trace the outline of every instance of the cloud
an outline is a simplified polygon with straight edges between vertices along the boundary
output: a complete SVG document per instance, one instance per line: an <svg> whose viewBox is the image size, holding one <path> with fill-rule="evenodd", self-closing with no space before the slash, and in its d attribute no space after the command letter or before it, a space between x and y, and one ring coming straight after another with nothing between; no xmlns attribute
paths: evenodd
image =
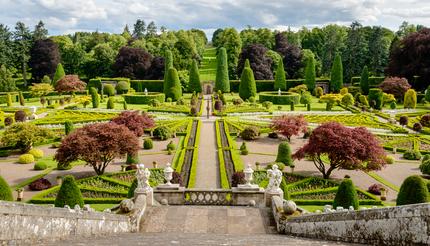
<svg viewBox="0 0 430 246"><path fill-rule="evenodd" d="M143 19L148 23L153 20L159 26L165 26L170 29L184 29L197 28L202 29L209 33L220 27L234 27L240 29L248 25L255 27L267 27L273 29L285 29L289 27L297 28L303 26L311 27L324 25L330 23L350 23L356 19L366 25L383 25L394 29L404 20L412 20L419 24L430 25L430 4L425 1L410 0L315 0L311 2L302 0L171 0L28 0L0 0L3 12L0 18L0 23L13 27L17 21L23 21L32 28L40 20L44 21L51 34L60 34L74 30L95 30L120 33L126 23L131 27L138 18Z"/></svg>

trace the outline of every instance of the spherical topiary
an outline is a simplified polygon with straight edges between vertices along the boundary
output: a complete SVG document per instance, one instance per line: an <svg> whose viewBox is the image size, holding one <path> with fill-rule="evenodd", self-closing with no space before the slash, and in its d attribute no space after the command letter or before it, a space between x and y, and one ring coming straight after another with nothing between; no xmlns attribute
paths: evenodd
<svg viewBox="0 0 430 246"><path fill-rule="evenodd" d="M397 197L396 203L399 207L399 205L403 205L421 203L425 203L429 201L429 197L428 190L425 180L421 178L421 177L417 175L413 175L405 179L400 188L400 190Z"/></svg>
<svg viewBox="0 0 430 246"><path fill-rule="evenodd" d="M107 109L114 109L115 107L115 102L114 97L109 97L107 104Z"/></svg>
<svg viewBox="0 0 430 246"><path fill-rule="evenodd" d="M277 155L276 162L285 164L285 165L289 166L293 163L291 155L291 149L289 143L285 141L285 142L280 143L278 147L278 151Z"/></svg>
<svg viewBox="0 0 430 246"><path fill-rule="evenodd" d="M16 122L24 122L26 119L26 113L22 110L18 110L17 112L16 110L14 117Z"/></svg>
<svg viewBox="0 0 430 246"><path fill-rule="evenodd" d="M418 151L413 150L409 150L405 152L404 151L403 157L404 159L411 160L420 160L421 158L422 157L420 152Z"/></svg>
<svg viewBox="0 0 430 246"><path fill-rule="evenodd" d="M387 164L393 164L395 162L395 158L392 156L388 156L388 154L385 158Z"/></svg>
<svg viewBox="0 0 430 246"><path fill-rule="evenodd" d="M0 200L7 201L13 201L13 199L12 192L8 184L3 178L4 177L0 176Z"/></svg>
<svg viewBox="0 0 430 246"><path fill-rule="evenodd" d="M240 147L240 151L242 155L248 155L249 151L248 150L245 142L244 141Z"/></svg>
<svg viewBox="0 0 430 246"><path fill-rule="evenodd" d="M47 169L47 165L46 163L42 161L37 161L39 162L36 162L34 166L34 170L43 170Z"/></svg>
<svg viewBox="0 0 430 246"><path fill-rule="evenodd" d="M130 187L129 188L127 196L127 198L133 198L134 196L134 194L138 184L137 179L134 179Z"/></svg>
<svg viewBox="0 0 430 246"><path fill-rule="evenodd" d="M33 155L34 158L39 159L43 157L44 157L44 152L42 150L38 149L32 149L27 153Z"/></svg>
<svg viewBox="0 0 430 246"><path fill-rule="evenodd" d="M13 124L14 121L13 118L8 116L8 117L5 118L4 121L5 126L9 126Z"/></svg>
<svg viewBox="0 0 430 246"><path fill-rule="evenodd" d="M240 134L241 138L245 140L253 140L257 138L260 134L260 132L258 128L254 126L248 126L250 127L246 127Z"/></svg>
<svg viewBox="0 0 430 246"><path fill-rule="evenodd" d="M64 177L63 178L62 184L55 200L55 207L63 207L67 205L72 208L74 208L76 204L83 208L84 203L82 195L80 190L75 181L74 177L70 175L68 175Z"/></svg>
<svg viewBox="0 0 430 246"><path fill-rule="evenodd" d="M166 147L167 150L170 151L168 150L172 151L176 149L176 145L172 142L174 141L170 141Z"/></svg>
<svg viewBox="0 0 430 246"><path fill-rule="evenodd" d="M425 127L430 127L430 114L426 114L426 115L421 116L420 121L421 125Z"/></svg>
<svg viewBox="0 0 430 246"><path fill-rule="evenodd" d="M400 116L399 121L400 125L404 126L408 124L408 116Z"/></svg>
<svg viewBox="0 0 430 246"><path fill-rule="evenodd" d="M129 154L128 152L126 160L126 164L138 164L139 162L139 156L136 154Z"/></svg>
<svg viewBox="0 0 430 246"><path fill-rule="evenodd" d="M118 94L122 94L127 93L130 88L130 84L128 82L124 81L120 81L116 86L116 88L115 88L118 93Z"/></svg>
<svg viewBox="0 0 430 246"><path fill-rule="evenodd" d="M154 137L158 139L163 140L169 139L172 135L172 134L168 128L164 126L160 126L155 129L153 133Z"/></svg>
<svg viewBox="0 0 430 246"><path fill-rule="evenodd" d="M33 155L29 154L24 154L19 157L19 161L17 161L21 164L26 164L33 163L35 160Z"/></svg>
<svg viewBox="0 0 430 246"><path fill-rule="evenodd" d="M109 96L110 97L115 95L115 90L114 86L110 84L106 84L105 86L104 84L103 91L104 94Z"/></svg>
<svg viewBox="0 0 430 246"><path fill-rule="evenodd" d="M152 149L153 147L153 143L152 139L148 138L147 137L144 141L143 146L144 149L149 150L147 149Z"/></svg>
<svg viewBox="0 0 430 246"><path fill-rule="evenodd" d="M414 131L421 132L423 127L422 127L421 123L417 122L415 124L414 122L413 129Z"/></svg>
<svg viewBox="0 0 430 246"><path fill-rule="evenodd" d="M333 207L335 208L339 207L348 208L353 205L354 209L358 209L359 205L359 201L356 189L351 179L347 178L342 181L342 182L339 186L334 200L333 203Z"/></svg>
<svg viewBox="0 0 430 246"><path fill-rule="evenodd" d="M423 160L419 167L422 174L429 175L430 175L430 160L425 160L425 161Z"/></svg>

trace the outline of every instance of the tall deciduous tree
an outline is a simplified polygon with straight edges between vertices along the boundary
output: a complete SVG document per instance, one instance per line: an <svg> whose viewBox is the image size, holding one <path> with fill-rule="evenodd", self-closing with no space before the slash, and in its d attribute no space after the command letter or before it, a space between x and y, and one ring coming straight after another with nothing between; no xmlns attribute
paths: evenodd
<svg viewBox="0 0 430 246"><path fill-rule="evenodd" d="M188 88L189 92L195 92L197 93L202 92L202 85L201 87L199 72L197 62L198 61L194 60L193 61L191 68L189 72L189 83Z"/></svg>
<svg viewBox="0 0 430 246"><path fill-rule="evenodd" d="M224 29L219 38L218 43L218 49L222 47L226 49L228 65L228 74L230 79L236 79L239 75L237 71L237 67L238 61L242 46L242 42L239 34L236 29L232 28L228 28Z"/></svg>
<svg viewBox="0 0 430 246"><path fill-rule="evenodd" d="M216 91L220 91L224 93L226 92L230 92L229 72L228 68L228 64L227 53L225 48L221 47L218 51L217 60L217 69L215 83L215 87Z"/></svg>
<svg viewBox="0 0 430 246"><path fill-rule="evenodd" d="M20 64L23 78L25 87L27 84L27 64L30 58L30 54L29 54L31 46L32 46L32 36L30 31L28 27L22 22L17 22L15 28L15 32L13 33L14 41L15 53L17 61Z"/></svg>
<svg viewBox="0 0 430 246"><path fill-rule="evenodd" d="M31 56L29 63L30 68L31 66L32 77L34 82L39 82L42 80L43 76L47 75L52 78L60 61L60 55L58 45L49 39L37 39L34 43L32 48L30 52Z"/></svg>
<svg viewBox="0 0 430 246"><path fill-rule="evenodd" d="M299 76L298 71L303 67L302 60L302 53L299 47L295 45L289 43L287 37L282 33L277 33L275 36L275 50L281 55L283 59L284 67L286 74L288 78L296 78Z"/></svg>
<svg viewBox="0 0 430 246"><path fill-rule="evenodd" d="M334 169L379 170L386 163L385 158L385 152L376 138L365 127L353 128L348 128L336 122L325 123L313 130L308 143L297 151L292 157L300 160L306 157L311 159L318 170L322 173L324 178L328 179ZM323 156L327 157L329 161L328 166L323 160Z"/></svg>
<svg viewBox="0 0 430 246"><path fill-rule="evenodd" d="M331 72L330 77L330 91L335 92L339 92L340 90L343 86L343 70L342 59L340 55L341 54L337 54L334 61Z"/></svg>
<svg viewBox="0 0 430 246"><path fill-rule="evenodd" d="M316 84L316 77L315 64L315 60L313 57L309 57L307 60L306 64L305 73L305 82L310 92L314 91Z"/></svg>
<svg viewBox="0 0 430 246"><path fill-rule="evenodd" d="M296 116L290 115L284 115L276 117L273 118L270 126L274 131L279 133L287 138L289 142L291 141L291 137L294 135L298 135L300 133L305 133L307 130L307 122L305 119L303 115Z"/></svg>
<svg viewBox="0 0 430 246"><path fill-rule="evenodd" d="M141 114L137 111L124 111L118 116L114 118L113 118L111 122L120 125L124 125L138 137L140 137L144 134L144 130L155 126L155 123L153 119L146 114Z"/></svg>
<svg viewBox="0 0 430 246"><path fill-rule="evenodd" d="M251 44L242 49L239 59L237 71L241 74L244 67L245 60L249 60L250 66L254 72L254 76L256 80L273 80L273 75L271 69L272 59L265 54L269 50L261 44Z"/></svg>
<svg viewBox="0 0 430 246"><path fill-rule="evenodd" d="M257 94L256 85L253 72L251 68L246 66L245 67L244 69L243 69L240 81L239 90L239 95L241 99L246 100L250 98L250 97L254 97L255 98Z"/></svg>
<svg viewBox="0 0 430 246"><path fill-rule="evenodd" d="M144 79L148 69L150 68L153 56L141 48L122 47L119 52L114 63L113 68L116 76L120 77L124 77L134 79Z"/></svg>
<svg viewBox="0 0 430 246"><path fill-rule="evenodd" d="M364 67L361 74L360 80L360 84L361 92L365 95L367 95L369 92L369 77L368 68L369 67L365 66Z"/></svg>
<svg viewBox="0 0 430 246"><path fill-rule="evenodd" d="M278 64L275 76L274 88L275 90L279 90L279 89L283 90L290 89L286 87L288 86L287 85L285 71L283 61L283 59L280 59Z"/></svg>
<svg viewBox="0 0 430 246"><path fill-rule="evenodd" d="M64 138L54 157L60 167L68 167L72 162L80 160L84 161L93 168L98 175L103 174L107 166L116 158L120 158L129 153L133 154L137 152L139 147L138 137L125 126L112 123L99 123L95 124L87 125L74 131Z"/></svg>
<svg viewBox="0 0 430 246"><path fill-rule="evenodd" d="M361 71L366 62L368 51L368 44L366 39L366 35L363 28L361 24L357 22L353 22L350 27L346 41L346 49L342 54L345 67L344 72L344 77L345 81L350 82L352 77L358 75Z"/></svg>
<svg viewBox="0 0 430 246"><path fill-rule="evenodd" d="M322 68L323 74L329 75L336 54L341 53L345 48L345 42L347 35L347 31L345 27L337 25L327 25L322 29L323 35L323 40L322 63Z"/></svg>

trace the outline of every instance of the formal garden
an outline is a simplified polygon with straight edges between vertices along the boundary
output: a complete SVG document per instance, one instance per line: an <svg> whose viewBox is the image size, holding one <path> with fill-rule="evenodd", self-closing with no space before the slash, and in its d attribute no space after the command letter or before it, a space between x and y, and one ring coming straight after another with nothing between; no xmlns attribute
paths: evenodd
<svg viewBox="0 0 430 246"><path fill-rule="evenodd" d="M283 173L281 188L286 199L309 211L321 210L327 204L349 208L395 206L429 201L430 153L430 101L429 72L420 65L429 65L427 59L418 57L404 69L404 63L417 52L419 43L429 52L430 31L425 28L401 37L394 33L387 34L392 47L378 47L386 52L384 59L371 57L361 64L350 59L346 49L323 55L309 47L296 45L288 38L294 34L251 29L240 32L230 28L216 30L211 43L201 30L170 31L159 34L139 32L137 21L133 35L126 28L121 35L98 33L81 34L81 47L69 36L38 37L22 44L29 50L24 55L24 70L9 65L8 61L1 60L0 81L0 199L63 207L88 204L100 211L112 208L125 199L133 197L136 186L135 174L138 164L144 164L151 172L150 185L154 187L165 182L163 171L169 163L173 169L173 182L188 188L229 189L245 183L244 169L249 166L254 170L253 183L265 189L269 183L267 173L276 165ZM345 44L356 45L353 33L361 28L348 29ZM74 57L79 49L91 58ZM80 65L73 58L84 60ZM346 32L333 26L334 31Z"/></svg>

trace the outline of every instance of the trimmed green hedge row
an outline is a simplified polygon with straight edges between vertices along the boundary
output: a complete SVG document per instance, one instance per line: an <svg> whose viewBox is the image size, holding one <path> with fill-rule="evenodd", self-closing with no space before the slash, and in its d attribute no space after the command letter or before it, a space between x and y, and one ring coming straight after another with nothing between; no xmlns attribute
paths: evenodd
<svg viewBox="0 0 430 246"><path fill-rule="evenodd" d="M274 80L256 80L256 84L257 92L268 91L273 91L274 89ZM230 80L230 91L233 92L238 92L239 88L240 80ZM291 84L293 87L302 84L304 84L304 79L290 79L292 80L287 80L287 84ZM322 83L324 82L329 83L329 79L323 78L317 78L316 81L318 83Z"/></svg>
<svg viewBox="0 0 430 246"><path fill-rule="evenodd" d="M368 80L370 86L377 86L383 82L385 78L386 77L377 77L371 76L373 77L369 77ZM361 77L352 77L351 80L351 84L354 85L359 85Z"/></svg>
<svg viewBox="0 0 430 246"><path fill-rule="evenodd" d="M300 100L300 95L296 93L286 92L284 92L280 95L278 95L278 92L263 92L259 94L259 101L262 102L268 101L274 103L272 104L284 105L288 105L292 103L297 104L299 104Z"/></svg>
<svg viewBox="0 0 430 246"><path fill-rule="evenodd" d="M149 91L152 92L163 92L163 88L164 82L163 80L132 80L130 81L131 85L131 89L132 88L137 92L144 92L145 88Z"/></svg>
<svg viewBox="0 0 430 246"><path fill-rule="evenodd" d="M165 100L165 95L162 93L148 93L148 95L146 95L143 93L139 93L135 94L128 94L124 95L124 99L127 103L128 104L149 104L151 100L153 100L154 99L159 101L160 102L164 102Z"/></svg>

